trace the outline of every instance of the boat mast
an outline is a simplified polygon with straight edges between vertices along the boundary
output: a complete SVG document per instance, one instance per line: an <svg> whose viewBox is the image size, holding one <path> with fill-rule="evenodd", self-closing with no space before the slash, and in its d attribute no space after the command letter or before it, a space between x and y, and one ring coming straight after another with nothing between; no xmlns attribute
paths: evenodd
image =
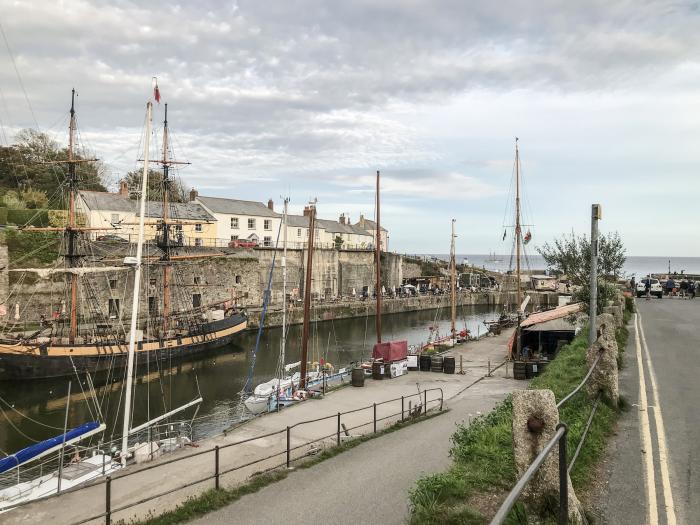
<svg viewBox="0 0 700 525"><path fill-rule="evenodd" d="M133 291L128 353L127 360L126 387L123 423L122 438L121 463L126 466L129 430L131 415L131 405L136 334L139 305L140 286L142 265L142 256L144 239L146 204L148 184L149 156L152 112L152 104L149 100L147 104L146 127L144 145L144 164L142 178L139 224Z"/></svg>
<svg viewBox="0 0 700 525"><path fill-rule="evenodd" d="M456 265L455 242L455 224L456 220L452 219L451 245L450 256L450 274L451 296L451 331L452 339L455 339L456 335Z"/></svg>
<svg viewBox="0 0 700 525"><path fill-rule="evenodd" d="M286 317L287 311L286 297L287 275L286 256L287 258L287 219L289 198L284 198L283 223L283 243L282 270L283 279L282 294L282 327L281 350L281 362L282 366L284 368L286 348Z"/></svg>
<svg viewBox="0 0 700 525"><path fill-rule="evenodd" d="M163 252L163 319L162 328L163 336L166 336L169 326L169 319L171 308L170 282L171 278L170 251L170 241L168 216L169 208L169 169L170 165L168 159L168 129L167 110L168 106L166 102L164 106L163 152L162 163L163 172L162 205L162 222L163 242L162 246Z"/></svg>
<svg viewBox="0 0 700 525"><path fill-rule="evenodd" d="M315 216L316 210L315 205L313 202L309 207L309 236L307 244L307 260L304 293L304 310L302 340L302 349L300 375L300 389L304 389L306 385L308 350L309 327L310 321L311 282L312 272L312 262L314 238Z"/></svg>
<svg viewBox="0 0 700 525"><path fill-rule="evenodd" d="M382 335L382 320L381 316L382 312L381 299L382 292L381 279L381 259L380 255L381 251L381 238L380 215L380 171L377 169L376 176L376 246L375 250L376 262L376 283L375 287L376 299L376 312L375 319L377 343L381 343Z"/></svg>
<svg viewBox="0 0 700 525"><path fill-rule="evenodd" d="M66 232L67 236L67 255L69 267L76 267L76 256L75 252L77 236L75 206L77 188L76 171L76 163L74 158L75 122L75 111L74 107L75 93L74 87L72 91L69 130L68 167L69 178L68 182L69 190L69 224ZM74 344L77 334L77 301L78 275L70 273L70 280L71 295L70 304L70 317L69 340L70 344Z"/></svg>
<svg viewBox="0 0 700 525"><path fill-rule="evenodd" d="M516 266L517 288L517 302L516 306L519 311L522 301L521 266L521 243L522 233L520 219L521 221L520 204L520 166L518 142L517 136L515 140L516 157L515 161L516 165L516 206L515 229L516 255Z"/></svg>

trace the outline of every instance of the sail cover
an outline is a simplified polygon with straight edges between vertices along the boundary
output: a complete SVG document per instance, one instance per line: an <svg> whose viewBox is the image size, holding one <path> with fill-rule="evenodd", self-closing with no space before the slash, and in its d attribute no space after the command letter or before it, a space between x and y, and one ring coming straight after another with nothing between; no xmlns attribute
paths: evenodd
<svg viewBox="0 0 700 525"><path fill-rule="evenodd" d="M22 449L16 453L0 459L0 473L5 472L38 456L54 448L60 447L64 441L64 434L51 438ZM84 424L65 433L65 442L67 443L95 430L100 427L100 423L96 422L90 422Z"/></svg>
<svg viewBox="0 0 700 525"><path fill-rule="evenodd" d="M406 358L408 345L406 340L397 340L381 343L377 343L374 345L372 357L375 359L382 359L386 362L398 361Z"/></svg>

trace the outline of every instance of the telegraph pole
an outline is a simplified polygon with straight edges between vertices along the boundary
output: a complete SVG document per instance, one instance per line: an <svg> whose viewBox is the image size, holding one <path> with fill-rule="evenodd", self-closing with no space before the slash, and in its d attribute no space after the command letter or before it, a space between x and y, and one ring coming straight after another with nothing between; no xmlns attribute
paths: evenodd
<svg viewBox="0 0 700 525"><path fill-rule="evenodd" d="M598 232L598 222L602 217L602 209L600 204L592 204L591 227L591 262L589 312L589 345L593 344L597 338L596 320L597 312L597 291L598 251L599 247Z"/></svg>

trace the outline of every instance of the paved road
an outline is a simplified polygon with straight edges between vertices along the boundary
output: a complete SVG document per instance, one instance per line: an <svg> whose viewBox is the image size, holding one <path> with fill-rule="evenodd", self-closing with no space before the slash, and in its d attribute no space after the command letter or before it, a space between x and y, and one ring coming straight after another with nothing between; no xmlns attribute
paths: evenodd
<svg viewBox="0 0 700 525"><path fill-rule="evenodd" d="M622 420L618 434L614 440L607 464L608 497L602 502L607 524L644 523L700 523L700 369L698 335L700 324L700 300L665 299L637 300L638 316L632 328L626 359L627 365L621 376L621 390L632 405L632 410Z"/></svg>
<svg viewBox="0 0 700 525"><path fill-rule="evenodd" d="M500 378L489 378L475 385L450 403L451 411L426 422L410 426L368 442L308 469L296 471L282 481L271 485L195 522L199 524L227 524L232 523L257 524L284 523L288 525L316 523L351 524L365 523L404 524L408 515L408 492L417 478L425 474L443 470L449 466L450 437L457 423L467 419L469 414L488 411L511 390L522 386L521 382Z"/></svg>

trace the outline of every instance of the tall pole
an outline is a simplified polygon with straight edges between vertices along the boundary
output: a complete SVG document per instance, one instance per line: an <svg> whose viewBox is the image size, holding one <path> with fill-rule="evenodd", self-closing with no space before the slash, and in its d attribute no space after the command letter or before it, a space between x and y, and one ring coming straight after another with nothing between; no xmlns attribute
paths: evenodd
<svg viewBox="0 0 700 525"><path fill-rule="evenodd" d="M152 112L152 103L148 101L144 147L144 165L142 177L142 181L138 235L132 305L127 365L124 412L123 422L121 460L122 466L126 466L131 409L131 405L136 334L139 305L140 286L142 266L142 258L144 238L146 205L148 182L149 156Z"/></svg>
<svg viewBox="0 0 700 525"><path fill-rule="evenodd" d="M382 343L382 321L381 317L382 313L381 298L382 294L381 275L381 237L380 214L380 171L377 169L376 176L376 247L375 251L376 259L376 283L375 287L376 299L376 312L375 319L377 343Z"/></svg>
<svg viewBox="0 0 700 525"><path fill-rule="evenodd" d="M522 235L521 226L520 193L520 166L518 142L518 138L516 136L516 206L515 229L516 255L516 275L517 281L516 285L517 295L516 299L517 303L516 306L519 313L522 302L521 267L521 239Z"/></svg>
<svg viewBox="0 0 700 525"><path fill-rule="evenodd" d="M307 245L308 252L304 293L304 312L303 323L301 364L300 375L300 388L304 389L306 385L307 366L310 317L312 262L314 238L315 216L316 211L315 204L309 206L310 210L309 215L309 237Z"/></svg>
<svg viewBox="0 0 700 525"><path fill-rule="evenodd" d="M59 467L57 485L57 493L60 493L61 489L61 480L63 471L64 455L66 437L69 413L70 406L71 388L71 381L69 380L68 384L66 409L65 413L63 433L61 447L59 455Z"/></svg>
<svg viewBox="0 0 700 525"><path fill-rule="evenodd" d="M68 261L70 267L75 267L76 258L75 249L77 232L76 227L75 206L77 186L75 161L74 156L75 132L76 127L74 103L75 97L75 89L72 89L72 96L70 113L69 134L68 162L69 178L69 222L67 231L68 241ZM70 274L70 286L71 287L69 341L71 344L75 343L77 332L77 300L78 276L74 274Z"/></svg>
<svg viewBox="0 0 700 525"><path fill-rule="evenodd" d="M450 275L451 297L451 333L453 341L456 337L456 265L455 242L455 224L456 220L452 219L450 262Z"/></svg>
<svg viewBox="0 0 700 525"><path fill-rule="evenodd" d="M280 399L281 381L284 374L284 369L286 358L286 328L287 324L286 320L287 312L286 294L287 278L287 267L286 263L287 253L288 231L287 222L288 206L289 198L284 198L283 223L283 245L282 268L283 283L282 288L282 331L280 355L280 372L279 381L277 387L277 401L276 406L278 413L280 409Z"/></svg>
<svg viewBox="0 0 700 525"><path fill-rule="evenodd" d="M168 107L167 102L164 106L163 155L162 163L163 173L162 223L163 241L163 303L163 325L162 323L163 336L166 336L169 328L169 319L171 308L171 294L170 289L171 273L172 269L170 263L169 226L169 174L168 141L169 137L168 130L167 109Z"/></svg>
<svg viewBox="0 0 700 525"><path fill-rule="evenodd" d="M589 345L593 344L597 337L596 321L597 311L597 283L599 240L598 229L598 221L601 219L602 211L600 204L593 204L591 218L591 262L589 308Z"/></svg>

